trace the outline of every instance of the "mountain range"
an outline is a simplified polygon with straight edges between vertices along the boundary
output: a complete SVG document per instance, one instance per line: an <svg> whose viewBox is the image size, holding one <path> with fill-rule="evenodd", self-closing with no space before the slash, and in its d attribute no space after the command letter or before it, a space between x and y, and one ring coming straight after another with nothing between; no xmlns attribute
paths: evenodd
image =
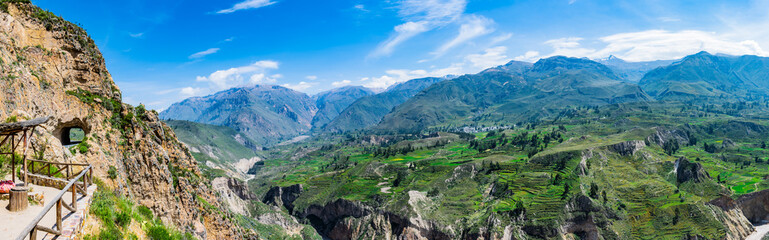
<svg viewBox="0 0 769 240"><path fill-rule="evenodd" d="M260 145L269 146L301 135L353 131L367 129L382 131L418 131L427 127L456 127L476 124L525 121L555 114L564 106L596 106L634 102L647 102L683 96L744 98L752 94L766 94L769 87L769 60L763 57L714 55L702 52L677 60L665 60L645 62L628 62L613 56L598 60L557 56L542 59L534 63L515 61L480 72L451 78L419 78L395 85L380 93L358 86L349 86L331 90L312 96L279 86L259 86L230 89L204 97L194 97L173 105L159 115L164 119L183 120L230 127Z"/></svg>

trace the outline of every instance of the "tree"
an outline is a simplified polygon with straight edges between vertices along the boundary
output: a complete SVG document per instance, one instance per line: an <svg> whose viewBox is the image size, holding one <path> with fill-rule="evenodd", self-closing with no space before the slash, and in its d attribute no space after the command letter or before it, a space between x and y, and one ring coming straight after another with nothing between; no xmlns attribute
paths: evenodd
<svg viewBox="0 0 769 240"><path fill-rule="evenodd" d="M598 197L598 185L594 182L592 182L590 188L590 197L594 199L597 199Z"/></svg>
<svg viewBox="0 0 769 240"><path fill-rule="evenodd" d="M678 141L675 139L671 139L670 141L666 141L663 145L663 149L665 152L667 154L671 156L676 152L678 151L680 146L679 145Z"/></svg>
<svg viewBox="0 0 769 240"><path fill-rule="evenodd" d="M562 195L562 199L566 199L568 197L570 190L570 186L568 183L564 185L564 191Z"/></svg>

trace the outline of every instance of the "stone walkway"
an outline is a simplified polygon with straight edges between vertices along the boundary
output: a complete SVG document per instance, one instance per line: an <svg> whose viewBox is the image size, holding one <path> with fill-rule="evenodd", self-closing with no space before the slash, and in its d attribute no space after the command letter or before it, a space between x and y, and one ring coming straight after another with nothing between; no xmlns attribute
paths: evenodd
<svg viewBox="0 0 769 240"><path fill-rule="evenodd" d="M88 215L90 208L92 198L95 191L97 187L96 185L92 185L87 189L88 195L81 197L77 200L77 211L69 214L63 219L62 223L63 227L61 236L57 236L49 233L42 232L40 233L45 233L42 239L46 240L50 239L63 240L71 240L78 239L78 233L82 228Z"/></svg>
<svg viewBox="0 0 769 240"><path fill-rule="evenodd" d="M35 185L31 185L31 193L39 192L43 194L45 202L39 205L30 205L26 210L19 212L10 212L4 207L8 205L8 200L0 200L0 239L15 239L21 232L32 220L36 216L41 212L44 205L53 199L61 190L54 188ZM57 238L53 235L38 230L38 239L54 239L65 240L76 239L76 235L80 229L88 213L91 201L91 197L96 190L96 185L93 185L88 188L88 197L81 196L78 200L78 210L74 213L70 212L65 208L61 209L64 218L62 224L65 228L63 229L65 234ZM38 224L55 229L59 229L55 226L56 220L55 221L56 214L54 205ZM62 198L65 203L69 203L71 199L71 193L67 192Z"/></svg>

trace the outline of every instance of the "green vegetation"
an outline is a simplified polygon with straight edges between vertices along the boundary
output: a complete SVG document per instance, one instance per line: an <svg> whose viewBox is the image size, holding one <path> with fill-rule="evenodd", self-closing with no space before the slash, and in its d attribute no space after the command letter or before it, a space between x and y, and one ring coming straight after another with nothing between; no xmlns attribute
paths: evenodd
<svg viewBox="0 0 769 240"><path fill-rule="evenodd" d="M166 240L196 239L188 233L184 234L168 227L159 218L154 218L151 210L144 206L138 206L128 198L117 195L102 182L97 177L94 182L98 185L99 190L94 193L90 211L101 223L101 229L99 233L85 235L84 239L131 239L128 228L132 224L138 225L145 233L149 239L158 240Z"/></svg>
<svg viewBox="0 0 769 240"><path fill-rule="evenodd" d="M69 148L71 153L74 154L78 153L83 154L87 153L90 147L90 145L88 142L88 137L84 137L81 142Z"/></svg>
<svg viewBox="0 0 769 240"><path fill-rule="evenodd" d="M200 164L199 166L210 179L220 176L227 176L224 170L212 168L207 166L206 162L210 162L216 165L230 170L235 171L231 164L235 163L242 159L249 159L257 156L256 145L231 128L223 126L218 126L187 121L168 120L164 122L170 126L174 131L177 137L189 147L194 150L191 153ZM240 140L236 139L236 136L240 136Z"/></svg>
<svg viewBox="0 0 769 240"><path fill-rule="evenodd" d="M117 178L117 171L115 167L114 166L110 166L108 172L107 170L108 178L109 178L113 180Z"/></svg>
<svg viewBox="0 0 769 240"><path fill-rule="evenodd" d="M6 13L8 13L8 4L11 3L31 3L31 1L29 0L0 0L0 10L1 10Z"/></svg>
<svg viewBox="0 0 769 240"><path fill-rule="evenodd" d="M590 214L605 238L660 239L697 235L709 238L723 238L725 227L705 204L723 194L734 197L769 188L769 163L766 159L769 151L761 147L769 133L769 122L750 118L769 112L763 98L745 102L739 111L724 111L740 101L721 104L696 101L616 104L601 106L568 107L549 117L513 124L498 123L498 127L475 134L434 131L456 129L447 125L411 134L377 135L377 142L371 142L372 136L357 132L341 135L324 135L313 141L272 148L248 185L261 194L270 187L302 184L305 190L295 202L295 210L300 212L312 205L323 205L340 198L355 201L403 216L419 215L442 226L458 226L476 232L492 216L504 225L515 224L522 227L526 233L539 238L556 237L530 229L556 229L576 214ZM700 164L712 178L678 183L672 165L679 156ZM647 145L636 149L623 149L619 143L637 141ZM590 208L578 208L567 214L565 206L577 203L589 204ZM484 120L471 127L493 126L497 120ZM424 195L424 202L413 206L413 196ZM512 220L525 215L524 221Z"/></svg>

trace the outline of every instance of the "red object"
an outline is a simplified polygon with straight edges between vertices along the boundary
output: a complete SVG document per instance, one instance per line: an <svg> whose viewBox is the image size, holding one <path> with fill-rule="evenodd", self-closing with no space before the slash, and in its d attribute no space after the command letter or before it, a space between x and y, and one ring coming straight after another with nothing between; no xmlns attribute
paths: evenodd
<svg viewBox="0 0 769 240"><path fill-rule="evenodd" d="M14 182L10 180L5 180L7 181L0 181L0 193L9 193L12 187L13 188L15 186Z"/></svg>

